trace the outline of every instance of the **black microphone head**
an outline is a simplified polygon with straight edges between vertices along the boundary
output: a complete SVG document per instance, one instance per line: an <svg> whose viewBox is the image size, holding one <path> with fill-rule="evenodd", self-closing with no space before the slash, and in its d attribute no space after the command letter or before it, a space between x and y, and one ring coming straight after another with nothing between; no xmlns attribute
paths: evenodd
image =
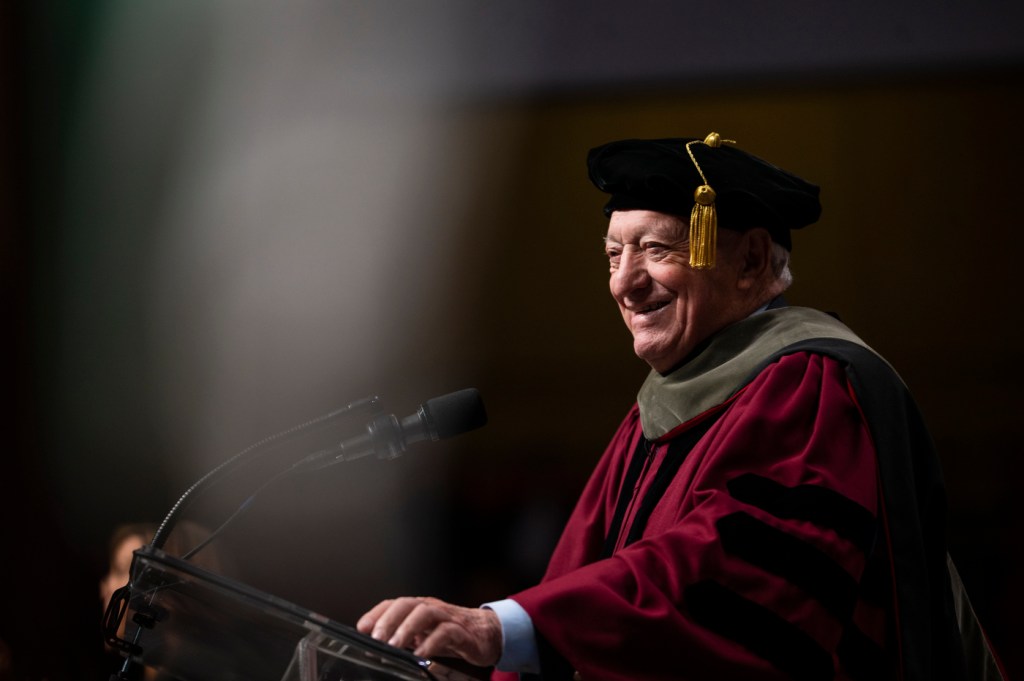
<svg viewBox="0 0 1024 681"><path fill-rule="evenodd" d="M473 388L468 388L427 400L420 408L434 440L449 438L484 426L488 420L479 390Z"/></svg>

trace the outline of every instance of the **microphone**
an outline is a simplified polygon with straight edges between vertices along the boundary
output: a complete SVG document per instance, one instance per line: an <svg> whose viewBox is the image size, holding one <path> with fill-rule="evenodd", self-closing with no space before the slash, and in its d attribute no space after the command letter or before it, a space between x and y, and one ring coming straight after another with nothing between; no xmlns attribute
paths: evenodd
<svg viewBox="0 0 1024 681"><path fill-rule="evenodd" d="M324 465L344 461L349 461L373 454L382 459L391 460L405 453L409 445L423 441L438 441L480 428L486 424L487 417L479 391L474 388L469 388L430 399L420 405L416 412L400 420L393 414L378 415L366 424L366 433L342 441Z"/></svg>
<svg viewBox="0 0 1024 681"><path fill-rule="evenodd" d="M342 461L347 461L374 454L383 459L393 459L404 453L410 444L426 440L437 441L477 429L487 424L487 417L479 392L472 387L430 399L420 405L416 412L400 420L393 414L376 416L367 423L365 433L345 440L331 450L322 450L299 461L267 480L246 499L243 504L202 542L181 556L186 561L218 537L231 522L247 509L260 491L288 474L303 470L316 469ZM374 410L380 405L377 397L351 403L346 407L265 439L243 450L206 474L185 491L163 520L148 547L161 550L180 515L194 496L250 460L256 451L271 443L280 441L291 435L344 416L352 417L357 411ZM127 678L143 626L140 622L133 642L121 638L118 629L134 594L137 563L133 557L130 582L115 593L108 604L103 619L104 638L112 646L123 653L126 659L121 671L114 679Z"/></svg>

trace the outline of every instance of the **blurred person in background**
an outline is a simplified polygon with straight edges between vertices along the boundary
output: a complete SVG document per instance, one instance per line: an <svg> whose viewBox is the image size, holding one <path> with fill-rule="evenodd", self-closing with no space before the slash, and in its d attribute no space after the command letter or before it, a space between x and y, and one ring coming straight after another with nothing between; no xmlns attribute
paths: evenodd
<svg viewBox="0 0 1024 681"><path fill-rule="evenodd" d="M126 523L116 527L111 534L108 545L108 570L99 583L100 607L105 611L115 591L129 583L131 565L135 551L150 543L158 527L150 523ZM110 673L114 673L123 666L124 659L121 654L104 642L105 666ZM141 667L134 667L132 671L134 679L152 678L152 671L146 671ZM126 622L122 620L118 629L118 636L124 638Z"/></svg>
<svg viewBox="0 0 1024 681"><path fill-rule="evenodd" d="M150 544L157 532L159 526L153 523L141 522L120 524L112 531L109 541L109 559L107 573L100 579L99 590L101 606L105 612L115 591L129 583L134 552ZM173 556L181 556L198 545L211 534L202 526L192 521L180 521L169 534L163 550ZM224 552L209 544L190 561L208 571L221 575L229 564ZM128 678L152 681L162 677L152 668L135 665L127 668ZM104 642L107 668L113 673L124 667L124 657ZM117 637L124 638L128 618L123 618L118 628Z"/></svg>
<svg viewBox="0 0 1024 681"><path fill-rule="evenodd" d="M108 564L108 570L101 580L99 587L101 604L105 608L110 601L114 591L128 583L130 574L130 569L134 551L150 543L157 529L155 525L148 523L131 523L118 526L112 533L109 541Z"/></svg>

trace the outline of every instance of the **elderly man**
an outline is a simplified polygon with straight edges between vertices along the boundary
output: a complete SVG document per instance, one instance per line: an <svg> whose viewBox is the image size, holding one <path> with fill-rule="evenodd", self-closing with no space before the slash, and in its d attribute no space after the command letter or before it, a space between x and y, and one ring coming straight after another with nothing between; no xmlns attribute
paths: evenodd
<svg viewBox="0 0 1024 681"><path fill-rule="evenodd" d="M549 679L909 679L966 678L966 656L996 672L981 635L966 650L957 621L974 622L968 603L954 600L944 541L944 495L935 456L911 398L893 370L842 323L818 311L786 306L779 297L789 284L790 231L814 223L819 215L818 188L712 135L702 139L624 140L593 149L588 158L591 181L609 195L606 245L612 294L633 337L634 350L653 370L589 480L539 585L480 608L463 608L426 597L383 601L358 621L359 630L425 657L454 655L478 665Z"/></svg>

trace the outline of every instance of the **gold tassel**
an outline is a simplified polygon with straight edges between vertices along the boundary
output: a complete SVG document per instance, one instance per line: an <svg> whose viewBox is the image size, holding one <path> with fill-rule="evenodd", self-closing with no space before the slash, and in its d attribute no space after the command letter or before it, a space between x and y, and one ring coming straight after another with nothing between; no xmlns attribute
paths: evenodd
<svg viewBox="0 0 1024 681"><path fill-rule="evenodd" d="M713 268L715 264L717 228L717 217L714 201L716 196L714 190L706 184L697 188L694 195L694 206L691 212L689 241L690 253L690 267L697 269Z"/></svg>
<svg viewBox="0 0 1024 681"><path fill-rule="evenodd" d="M709 184L690 148L691 144L701 143L695 140L686 144L686 150L704 183L694 191L694 206L691 212L689 241L690 251L689 266L696 269L706 269L715 267L717 238L717 216L715 204L716 194ZM702 143L713 148L720 147L723 141L717 133L711 132ZM733 140L723 140L731 144Z"/></svg>

